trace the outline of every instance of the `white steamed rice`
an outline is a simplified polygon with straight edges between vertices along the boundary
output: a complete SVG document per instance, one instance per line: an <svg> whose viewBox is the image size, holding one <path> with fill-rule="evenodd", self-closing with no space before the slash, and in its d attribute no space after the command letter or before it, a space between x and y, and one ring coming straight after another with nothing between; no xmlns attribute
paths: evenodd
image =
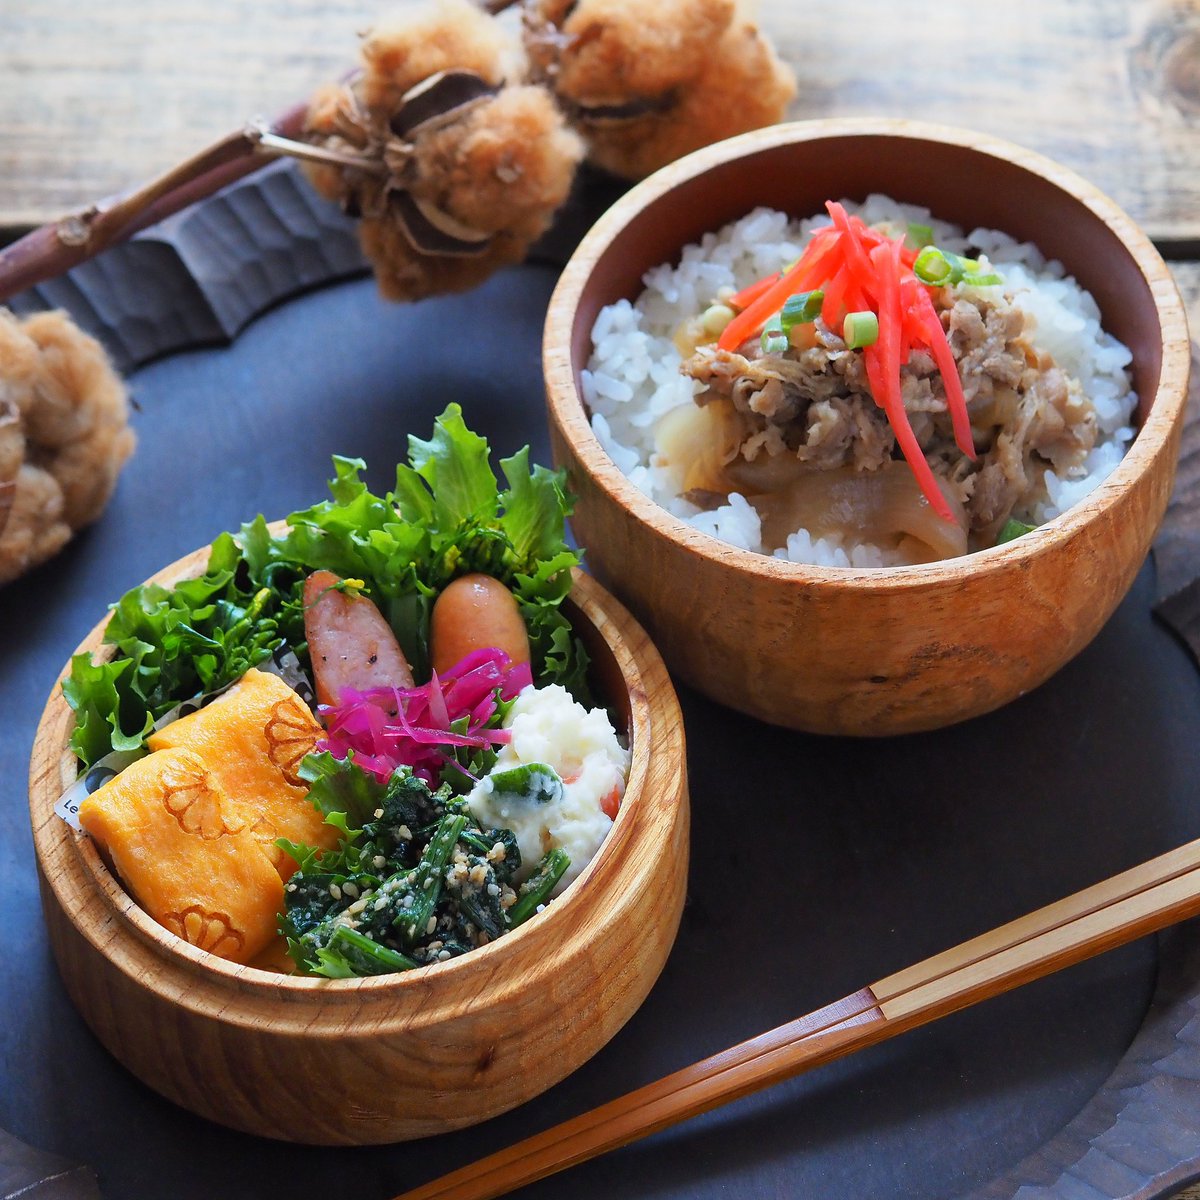
<svg viewBox="0 0 1200 1200"><path fill-rule="evenodd" d="M595 434L620 469L650 498L698 529L744 549L762 551L758 514L740 494L730 494L727 505L705 512L681 497L655 455L655 429L662 416L678 406L690 404L702 385L680 374L681 356L672 339L681 323L708 308L723 287L737 291L799 257L810 232L829 221L825 214L793 222L784 213L762 208L683 249L678 265L662 264L643 275L645 290L633 305L625 299L601 310L592 331L593 353L581 379ZM1133 437L1132 419L1137 400L1129 379L1130 350L1102 329L1096 301L1055 261L1047 261L1032 243L1020 243L998 231L976 229L966 237L958 227L933 220L928 210L872 194L862 205L842 202L867 223L903 230L909 222L931 225L937 246L960 253L972 246L993 264L1004 279L1004 287L1036 323L1030 339L1079 382L1095 408L1099 431L1096 445L1079 469L1060 479L1052 470L1045 477L1047 497L1021 516L1039 525L1078 502L1116 467ZM775 555L796 562L833 566L880 567L900 561L893 551L837 537L814 538L799 529Z"/></svg>

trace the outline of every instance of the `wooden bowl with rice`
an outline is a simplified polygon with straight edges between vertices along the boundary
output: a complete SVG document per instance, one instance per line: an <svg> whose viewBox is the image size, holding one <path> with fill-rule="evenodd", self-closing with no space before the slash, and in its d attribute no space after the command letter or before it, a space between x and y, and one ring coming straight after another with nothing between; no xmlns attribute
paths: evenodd
<svg viewBox="0 0 1200 1200"><path fill-rule="evenodd" d="M817 733L883 735L934 729L993 710L1039 685L1090 642L1126 593L1146 556L1171 492L1186 401L1190 350L1183 306L1169 271L1147 238L1115 204L1079 177L1044 157L988 136L904 120L824 120L772 127L710 147L659 171L620 199L585 237L566 268L552 299L544 334L544 363L553 452L577 498L573 527L593 570L647 627L673 673L711 698L767 722ZM619 401L639 390L647 366L618 368L596 386L592 333L607 305L638 299L650 269L678 262L682 248L763 206L799 220L820 212L827 201L862 202L874 192L931 210L933 217L968 230L998 230L1056 260L1096 299L1103 329L1130 350L1134 438L1109 475L1073 504L1070 489L1046 481L1055 464L1033 454L1041 487L1053 491L1065 510L1058 514L1043 495L1037 527L998 545L995 511L986 547L938 561L870 566L856 548L830 566L821 556L851 544L801 533L783 543L781 557L736 545L702 531L738 517L738 499L688 492L674 514L649 495L672 462L660 439L631 452L612 432L659 420L651 400L641 416L623 418ZM720 305L730 293L709 297L697 285L694 308ZM675 386L670 362L644 390ZM677 277L670 276L655 297L660 306ZM717 393L710 384L698 387L706 403ZM762 506L750 522L767 529ZM952 408L949 383L941 412ZM740 308L735 301L714 328Z"/></svg>
<svg viewBox="0 0 1200 1200"><path fill-rule="evenodd" d="M681 916L687 876L689 816L683 731L678 704L662 661L635 620L594 581L578 572L564 610L590 653L594 688L628 735L631 759L625 798L596 856L559 898L505 936L456 958L396 974L348 979L304 977L235 964L191 945L146 915L110 870L93 841L55 813L55 804L76 777L77 763L68 746L74 718L56 684L39 726L31 762L30 806L42 901L50 943L69 994L89 1026L113 1056L155 1091L196 1114L254 1135L310 1144L366 1145L417 1138L474 1124L521 1104L566 1076L602 1047L636 1011L666 962ZM166 568L153 579L168 586L204 571L207 547ZM106 617L79 648L99 650Z"/></svg>

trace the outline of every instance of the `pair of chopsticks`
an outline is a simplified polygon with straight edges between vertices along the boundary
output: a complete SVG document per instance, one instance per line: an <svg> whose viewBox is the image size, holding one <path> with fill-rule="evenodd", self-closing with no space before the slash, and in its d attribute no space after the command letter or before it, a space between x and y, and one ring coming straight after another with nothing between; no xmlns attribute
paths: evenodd
<svg viewBox="0 0 1200 1200"><path fill-rule="evenodd" d="M1200 843L1199 839L887 977L843 999L697 1063L396 1198L400 1200L488 1200L767 1087L1128 942L1200 912Z"/></svg>

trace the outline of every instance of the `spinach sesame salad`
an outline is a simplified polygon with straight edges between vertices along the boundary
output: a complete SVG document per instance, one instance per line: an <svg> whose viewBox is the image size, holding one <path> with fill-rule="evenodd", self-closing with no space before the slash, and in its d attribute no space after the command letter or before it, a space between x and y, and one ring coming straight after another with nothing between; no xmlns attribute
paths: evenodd
<svg viewBox="0 0 1200 1200"><path fill-rule="evenodd" d="M336 824L345 821L345 837L337 852L323 853L311 847L287 845L300 867L286 886L286 910L281 924L294 959L313 973L337 977L394 972L457 956L520 925L540 908L571 863L561 847L550 850L523 883L516 882L523 862L516 835L509 829L484 828L463 798L446 783L434 790L410 772L398 769L385 784L369 773L324 754L307 758L303 773L314 785L310 795ZM537 795L514 792L517 803L538 803Z"/></svg>
<svg viewBox="0 0 1200 1200"><path fill-rule="evenodd" d="M116 649L110 662L77 654L62 689L77 718L71 746L85 767L111 765L111 778L78 805L79 823L100 843L130 892L150 915L188 942L234 961L337 978L401 971L461 955L518 927L580 874L610 828L624 793L629 757L604 709L588 708L586 652L560 608L579 557L564 541L570 506L562 474L529 464L527 448L500 462L507 488L492 473L487 442L468 429L454 403L438 418L428 442L410 436L409 464L397 466L395 490L376 496L362 483L363 462L336 457L330 500L291 515L280 532L259 518L214 541L204 575L169 588L147 583L118 600L103 639Z"/></svg>

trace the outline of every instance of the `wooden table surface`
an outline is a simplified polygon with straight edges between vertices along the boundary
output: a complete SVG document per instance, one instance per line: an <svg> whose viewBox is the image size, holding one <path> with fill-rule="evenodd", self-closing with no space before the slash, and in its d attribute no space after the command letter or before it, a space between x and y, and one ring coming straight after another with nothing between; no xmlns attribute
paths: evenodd
<svg viewBox="0 0 1200 1200"><path fill-rule="evenodd" d="M1008 0L1004 3L861 0L850 18L816 22L811 9L792 0L761 0L758 18L798 74L800 89L791 116L887 115L913 117L972 127L1026 144L1071 166L1115 198L1149 233L1172 264L1196 329L1200 329L1200 0ZM343 71L355 56L358 35L381 10L349 0L127 0L117 5L81 5L71 0L4 0L0 19L0 231L33 226L148 178L255 115L272 114Z"/></svg>
<svg viewBox="0 0 1200 1200"><path fill-rule="evenodd" d="M758 19L799 74L799 95L790 115L795 118L852 115L907 116L971 127L1029 145L1079 171L1116 199L1155 240L1174 270L1196 331L1200 331L1200 0L957 0L862 0L855 6L817 9L788 0L761 0ZM0 20L0 235L38 224L150 177L254 115L271 114L343 71L355 56L357 36L377 12L350 0L124 0L114 5L80 5L77 0L3 0ZM1200 1199L1200 1187L1181 1194Z"/></svg>

